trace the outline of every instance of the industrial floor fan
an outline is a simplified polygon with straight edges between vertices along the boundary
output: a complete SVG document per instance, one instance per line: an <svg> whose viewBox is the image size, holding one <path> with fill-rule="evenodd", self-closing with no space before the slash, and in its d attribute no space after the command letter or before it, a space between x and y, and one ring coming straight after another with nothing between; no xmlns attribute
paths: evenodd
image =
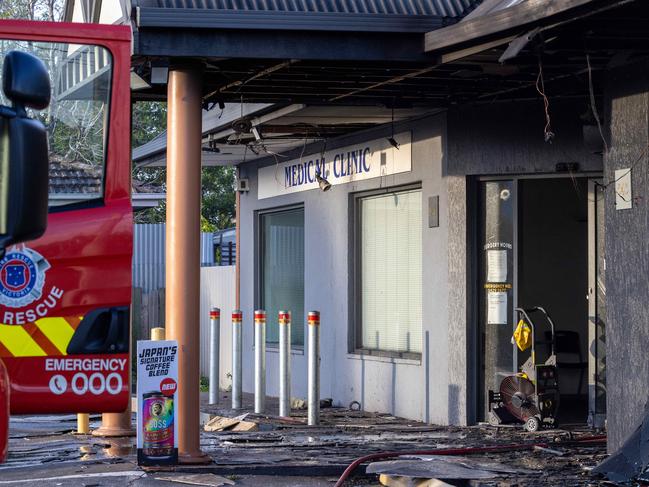
<svg viewBox="0 0 649 487"><path fill-rule="evenodd" d="M488 420L491 425L520 424L529 432L537 431L542 427L556 427L556 416L559 404L559 387L556 363L555 344L555 333L554 324L547 312L541 306L529 309L516 308L520 318L519 329L526 326L530 336L531 355L521 368L521 372L504 378L501 383L498 392L489 390L489 407ZM536 364L535 343L535 324L529 316L534 313L542 313L549 324L551 329L550 350L550 357L542 364Z"/></svg>

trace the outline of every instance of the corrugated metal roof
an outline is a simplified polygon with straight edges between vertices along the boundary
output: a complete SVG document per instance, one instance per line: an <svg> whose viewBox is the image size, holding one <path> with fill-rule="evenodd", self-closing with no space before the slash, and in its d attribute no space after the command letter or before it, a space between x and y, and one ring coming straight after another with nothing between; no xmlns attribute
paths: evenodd
<svg viewBox="0 0 649 487"><path fill-rule="evenodd" d="M232 30L251 30L255 31L272 30L294 31L359 32L425 33L442 27L458 19L436 15L408 15L369 13L359 13L272 11L176 8L138 8L137 23L139 28L178 28Z"/></svg>
<svg viewBox="0 0 649 487"><path fill-rule="evenodd" d="M166 151L167 135L167 131L165 130L158 135L153 139L146 143L133 149L132 152L132 160L135 162L139 162L140 160L152 155L154 155Z"/></svg>
<svg viewBox="0 0 649 487"><path fill-rule="evenodd" d="M142 7L208 9L219 10L264 12L326 13L349 14L418 15L448 17L461 17L480 4L483 0L139 0L136 5Z"/></svg>
<svg viewBox="0 0 649 487"><path fill-rule="evenodd" d="M227 104L223 111L216 109L202 112L202 133L204 134L213 130L218 127L228 126L234 121L240 118L259 114L265 110L269 109L274 105L270 104L262 104L244 103L242 108L242 104ZM151 141L132 149L132 160L135 162L140 162L157 154L160 154L166 151L167 141L167 133L165 129Z"/></svg>
<svg viewBox="0 0 649 487"><path fill-rule="evenodd" d="M522 3L527 0L484 0L482 3L463 19L464 21L493 13Z"/></svg>

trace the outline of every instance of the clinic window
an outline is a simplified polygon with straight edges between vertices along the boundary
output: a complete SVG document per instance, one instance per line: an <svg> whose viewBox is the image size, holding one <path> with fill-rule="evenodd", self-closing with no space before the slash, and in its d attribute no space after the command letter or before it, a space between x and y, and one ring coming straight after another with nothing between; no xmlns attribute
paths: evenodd
<svg viewBox="0 0 649 487"><path fill-rule="evenodd" d="M260 306L267 311L266 339L269 344L277 344L279 340L278 319L278 310L288 310L292 312L291 335L292 345L299 347L304 346L304 207L265 212L259 214L260 244Z"/></svg>
<svg viewBox="0 0 649 487"><path fill-rule="evenodd" d="M360 353L395 354L407 357L411 354L416 357L422 351L422 192L419 187L364 195L356 198L356 227L355 231L356 247L356 347Z"/></svg>

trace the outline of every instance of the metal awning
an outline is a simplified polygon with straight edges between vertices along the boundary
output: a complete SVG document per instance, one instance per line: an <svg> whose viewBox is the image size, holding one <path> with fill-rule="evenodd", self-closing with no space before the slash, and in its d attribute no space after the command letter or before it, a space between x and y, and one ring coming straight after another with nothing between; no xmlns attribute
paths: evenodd
<svg viewBox="0 0 649 487"><path fill-rule="evenodd" d="M456 18L464 16L478 5L483 0L321 0L315 1L287 0L135 0L132 5L140 9L159 8L169 10L173 9L210 11L215 12L238 12L258 14L273 14L277 13L302 14L306 16L313 14L335 14L351 16L358 15L392 15L415 16L431 16L451 18Z"/></svg>
<svg viewBox="0 0 649 487"><path fill-rule="evenodd" d="M275 11L249 11L173 8L146 8L138 7L137 12L137 23L140 28L166 28L172 25L176 28L237 30L247 29L262 30L318 31L340 32L424 32L449 24L450 20L439 16L429 15L363 14Z"/></svg>
<svg viewBox="0 0 649 487"><path fill-rule="evenodd" d="M252 55L254 31L248 41L232 40L236 48L247 50L247 56L221 57L211 55L190 57L204 64L203 96L206 106L216 106L211 112L219 114L218 103L226 103L226 112L242 105L264 104L272 107L261 122L255 115L235 117L229 124L241 119L258 128L265 140L274 139L276 153L293 149L315 139L325 139L390 121L391 109L395 110L395 121L460 105L482 104L541 99L537 87L540 70L548 99L575 99L584 101L584 113L589 111L590 102L589 81L591 77L595 99L601 95L602 73L617 65L649 58L649 3L645 0L583 0L547 1L487 0L465 19L437 31L414 35L415 53L426 61L405 61L385 55L400 36L376 37L374 52L383 52L383 59L366 58L354 60L345 59L348 52L332 60L315 59L304 54L303 46L284 43L286 31L279 32L278 40L270 42L266 49L273 50L279 43L289 56L283 59ZM213 152L203 154L206 164L230 164L265 156L268 151L250 152L256 143L251 131L233 141L234 128L226 124L218 129L204 131L203 148L212 146ZM269 114L301 105L301 113L319 113L308 124L285 113L279 118ZM343 119L354 114L368 118L368 109L383 110L383 119L355 125ZM147 63L175 62L179 57L134 56L136 69L146 69ZM310 49L322 40L322 32L298 32ZM136 92L137 97L166 97L166 86L160 85L146 92ZM430 38L440 40L436 48L424 53L424 37ZM162 36L163 31L139 27L140 42L152 32ZM317 111L324 107L340 116L334 121ZM164 164L164 156L149 160L152 165ZM177 39L170 28L167 42ZM221 49L213 46L209 54Z"/></svg>
<svg viewBox="0 0 649 487"><path fill-rule="evenodd" d="M203 145L202 166L230 165L259 159L338 136L394 121L398 122L413 117L422 117L432 113L430 108L392 110L381 107L308 106L302 105L277 106L258 104L230 104L223 112L217 107L209 111L203 111ZM141 167L162 167L166 165L167 131L149 142L133 150L132 157L135 165ZM244 121L248 129L240 130L237 124ZM258 139L251 130L252 126L257 129Z"/></svg>
<svg viewBox="0 0 649 487"><path fill-rule="evenodd" d="M439 31L431 31L425 35L425 52L441 52L445 50L456 50L467 44L477 44L485 40L506 39L512 34L522 35L524 29L540 24L546 25L555 25L562 21L571 21L581 15L591 15L599 11L614 7L627 2L618 0L563 0L559 1L537 0L527 0L520 2L512 2L512 0L500 0L489 9L478 9L462 22ZM499 8L498 3L510 5L506 8Z"/></svg>
<svg viewBox="0 0 649 487"><path fill-rule="evenodd" d="M646 23L649 18L649 2L638 0L569 0L561 1L528 0L505 8L494 8L450 26L424 34L404 33L395 34L341 33L260 29L233 31L221 29L138 27L134 61L135 68L145 73L155 63L172 63L177 60L197 59L204 64L204 95L206 102L221 102L323 105L421 107L445 107L484 100L535 96L534 86L538 72L538 53L543 52L544 70L548 80L583 76L585 65L585 48L590 53L593 71L603 69L610 59L610 53L626 51L642 56L649 45ZM515 63L503 63L500 59L509 42L535 28L546 32L528 44L524 41ZM165 98L166 86L158 85L147 91L134 93L135 98ZM156 55L145 54L150 47Z"/></svg>
<svg viewBox="0 0 649 487"><path fill-rule="evenodd" d="M163 63L172 58L199 58L213 60L218 63L225 60L246 59L252 62L264 60L290 61L295 60L359 62L425 62L430 59L422 50L423 36L426 32L453 24L480 4L483 0L330 0L308 1L286 0L138 0L134 2L134 59L136 64L143 59L153 59ZM224 80L230 74L224 72Z"/></svg>

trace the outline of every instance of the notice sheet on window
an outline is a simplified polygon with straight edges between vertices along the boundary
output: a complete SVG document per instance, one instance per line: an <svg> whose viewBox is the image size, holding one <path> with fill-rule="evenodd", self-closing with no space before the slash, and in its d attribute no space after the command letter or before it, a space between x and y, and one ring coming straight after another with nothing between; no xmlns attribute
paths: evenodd
<svg viewBox="0 0 649 487"><path fill-rule="evenodd" d="M488 324L507 324L507 292L487 292L487 306L488 310L487 315Z"/></svg>
<svg viewBox="0 0 649 487"><path fill-rule="evenodd" d="M507 281L507 250L494 250L492 249L487 251L487 282L496 283L502 283Z"/></svg>

